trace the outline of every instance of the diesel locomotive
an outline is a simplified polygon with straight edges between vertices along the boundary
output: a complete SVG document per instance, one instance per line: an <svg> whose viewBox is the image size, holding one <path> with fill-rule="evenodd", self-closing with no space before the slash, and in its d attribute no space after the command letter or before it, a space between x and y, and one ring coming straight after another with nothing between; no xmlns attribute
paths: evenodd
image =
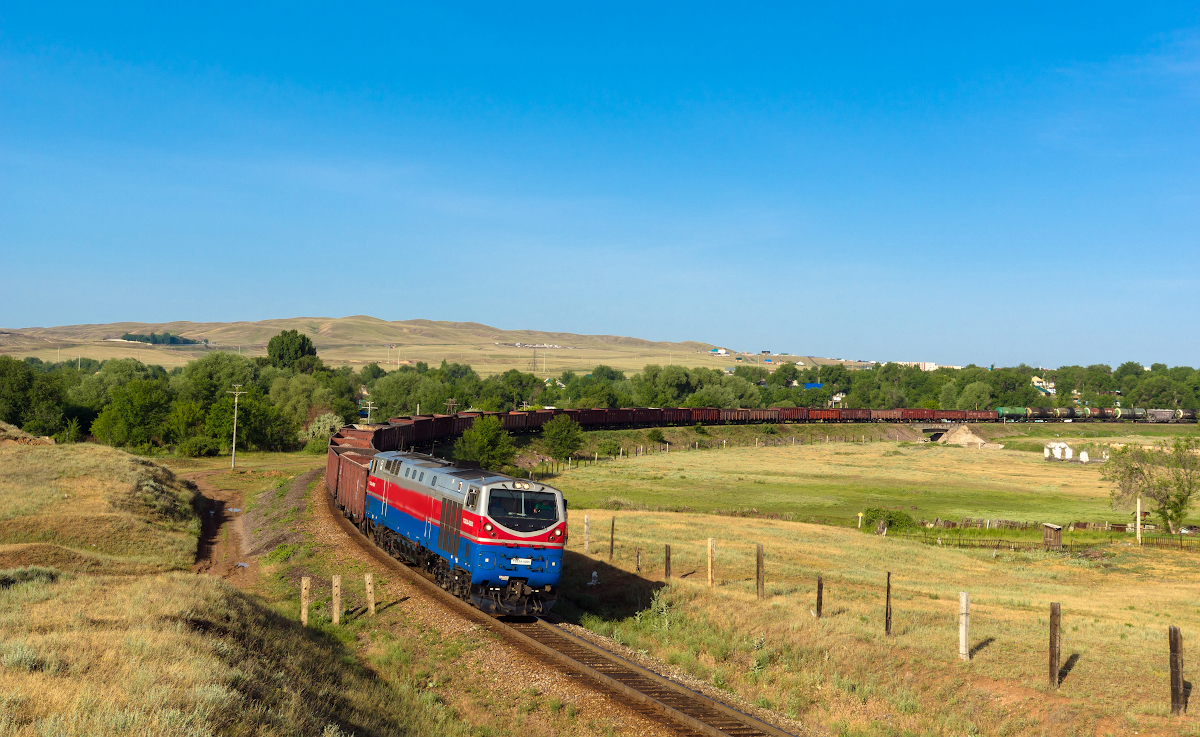
<svg viewBox="0 0 1200 737"><path fill-rule="evenodd" d="M547 613L556 601L567 534L567 505L560 491L547 485L477 468L465 468L424 454L391 451L368 456L352 453L340 455L334 483L345 492L336 496L341 511L384 551L427 571L441 588L485 611L499 615L535 615Z"/></svg>

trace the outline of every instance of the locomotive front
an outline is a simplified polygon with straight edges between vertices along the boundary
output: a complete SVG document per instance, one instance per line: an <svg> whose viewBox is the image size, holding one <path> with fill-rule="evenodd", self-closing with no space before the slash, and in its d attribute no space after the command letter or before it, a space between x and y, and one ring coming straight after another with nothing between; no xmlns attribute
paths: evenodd
<svg viewBox="0 0 1200 737"><path fill-rule="evenodd" d="M567 516L565 500L559 490L539 483L514 479L507 479L487 484L479 491L479 500L468 499L467 508L475 507L480 512L470 523L478 528L472 532L478 546L472 572L471 600L479 609L499 614L530 615L547 613L555 602L563 563L563 551L567 535Z"/></svg>

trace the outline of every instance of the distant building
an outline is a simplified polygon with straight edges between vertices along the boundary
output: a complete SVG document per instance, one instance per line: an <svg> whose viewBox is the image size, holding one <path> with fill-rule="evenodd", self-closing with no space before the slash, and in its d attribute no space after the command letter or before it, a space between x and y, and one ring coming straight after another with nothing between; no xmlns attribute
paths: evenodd
<svg viewBox="0 0 1200 737"><path fill-rule="evenodd" d="M723 348L714 348L710 350L710 354L723 356L728 355L728 351Z"/></svg>
<svg viewBox="0 0 1200 737"><path fill-rule="evenodd" d="M1038 376L1033 376L1031 379L1031 383L1036 390L1045 395L1056 395L1055 385L1053 382L1049 382Z"/></svg>

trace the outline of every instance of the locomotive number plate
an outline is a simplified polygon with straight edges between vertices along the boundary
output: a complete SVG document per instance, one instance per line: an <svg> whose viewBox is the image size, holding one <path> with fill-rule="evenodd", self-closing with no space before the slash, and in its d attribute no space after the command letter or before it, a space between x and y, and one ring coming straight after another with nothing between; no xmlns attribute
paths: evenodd
<svg viewBox="0 0 1200 737"><path fill-rule="evenodd" d="M510 560L512 565L532 565L532 558L514 558Z"/></svg>

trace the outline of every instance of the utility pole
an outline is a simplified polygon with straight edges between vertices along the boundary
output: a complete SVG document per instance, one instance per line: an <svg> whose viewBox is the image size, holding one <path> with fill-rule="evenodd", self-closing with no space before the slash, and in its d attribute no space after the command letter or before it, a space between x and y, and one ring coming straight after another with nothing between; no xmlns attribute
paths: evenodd
<svg viewBox="0 0 1200 737"><path fill-rule="evenodd" d="M455 399L451 398L445 401L445 405L447 414L454 414L458 403L457 403Z"/></svg>
<svg viewBox="0 0 1200 737"><path fill-rule="evenodd" d="M235 398L235 413L233 429L233 438L231 464L231 470L236 467L236 443L237 431L238 403L239 397L248 392L239 391L243 385L234 384L234 390L227 390L227 393L233 394Z"/></svg>
<svg viewBox="0 0 1200 737"><path fill-rule="evenodd" d="M368 410L368 423L366 424L371 424L371 414L375 404L371 400L365 403Z"/></svg>

